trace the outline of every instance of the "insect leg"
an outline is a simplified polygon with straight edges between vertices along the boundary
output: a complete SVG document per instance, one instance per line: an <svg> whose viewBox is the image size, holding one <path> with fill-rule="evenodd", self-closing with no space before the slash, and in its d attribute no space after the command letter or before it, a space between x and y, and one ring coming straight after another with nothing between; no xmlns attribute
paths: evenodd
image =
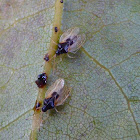
<svg viewBox="0 0 140 140"><path fill-rule="evenodd" d="M76 58L74 57L70 56L67 52L67 56L70 58Z"/></svg>
<svg viewBox="0 0 140 140"><path fill-rule="evenodd" d="M56 107L54 108L57 113L64 114L65 116L66 113L65 112L61 112L56 109Z"/></svg>
<svg viewBox="0 0 140 140"><path fill-rule="evenodd" d="M54 108L57 113L59 113L59 111L55 108L57 107Z"/></svg>

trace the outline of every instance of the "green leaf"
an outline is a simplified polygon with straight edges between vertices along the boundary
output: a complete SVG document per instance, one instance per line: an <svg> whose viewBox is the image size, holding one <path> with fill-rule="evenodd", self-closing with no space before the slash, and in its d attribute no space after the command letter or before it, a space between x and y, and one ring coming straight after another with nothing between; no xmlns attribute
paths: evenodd
<svg viewBox="0 0 140 140"><path fill-rule="evenodd" d="M82 32L86 34L87 38L86 42L80 50L75 54L73 59L64 55L57 58L57 64L54 74L49 75L48 87L59 77L64 78L68 87L72 87L71 95L62 106L58 107L59 113L52 110L43 114L43 123L38 134L38 139L42 140L45 139L51 140L60 139L88 139L99 140L104 139L108 140L113 139L140 139L140 99L139 80L140 68L139 70L140 60L139 49L140 43L139 39L140 33L140 29L139 25L140 21L139 16L140 11L139 4L139 0L132 1L128 0L121 1L119 0L89 0L66 0L64 3L64 8L62 22L62 27L63 31L69 28L77 26ZM32 128L32 122L30 119L33 113L32 109L35 103L38 93L38 89L34 82L38 74L42 73L43 69L42 65L44 65L43 60L44 55L48 50L52 33L52 29L55 10L53 0L34 2L29 1L17 2L13 1L9 2L1 1L0 14L1 19L0 26L0 42L1 46L0 51L0 59L1 77L0 83L1 87L0 96L0 139L28 139ZM60 60L62 56L62 62Z"/></svg>
<svg viewBox="0 0 140 140"><path fill-rule="evenodd" d="M67 56L63 56L61 62L58 57L58 62L55 74L50 76L53 83L59 76L66 80L68 86L73 88L70 96L63 106L57 108L60 112L50 111L49 118L44 117L45 122L39 133L39 139L71 139L86 140L117 139L140 139L140 89L139 91L140 59L139 49L140 43L139 39L140 33L140 29L139 25L140 21L138 15L140 11L138 7L139 1L115 1L101 0L103 1L95 0L80 0L82 1L74 0L67 0L64 4L64 8L62 22L62 27L63 31L69 28L77 26L82 32L86 34L87 38L85 45L81 48L79 52L74 55L75 59L68 58ZM63 112L67 113L64 116Z"/></svg>
<svg viewBox="0 0 140 140"><path fill-rule="evenodd" d="M54 7L55 1L46 0L38 1L8 1L2 0L0 3L0 65L0 125L0 139L10 139L14 140L18 139L29 139L32 128L33 108L35 104L37 97L38 92L38 88L35 83L36 78L37 80L37 75L43 72L43 68L44 62L43 58L47 51L50 46L50 37L52 33L53 20L55 12L55 8Z"/></svg>

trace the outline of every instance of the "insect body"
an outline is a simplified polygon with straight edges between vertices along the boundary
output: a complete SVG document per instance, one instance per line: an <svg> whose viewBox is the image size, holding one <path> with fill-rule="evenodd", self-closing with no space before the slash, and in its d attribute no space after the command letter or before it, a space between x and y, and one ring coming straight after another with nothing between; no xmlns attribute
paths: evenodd
<svg viewBox="0 0 140 140"><path fill-rule="evenodd" d="M40 101L39 103L38 101L36 104L36 110L38 110L38 109L41 105Z"/></svg>
<svg viewBox="0 0 140 140"><path fill-rule="evenodd" d="M44 104L42 108L42 111L45 112L50 109L52 109L56 107L57 106L62 105L69 95L69 92L64 85L64 79L60 79L56 80L54 84L50 87L46 93L46 98L44 100Z"/></svg>
<svg viewBox="0 0 140 140"><path fill-rule="evenodd" d="M79 34L79 29L78 27L74 27L74 28L69 29L61 35L59 42L57 52L56 50L56 55L58 55L70 52L72 53L76 53L80 48L83 44L85 42L86 38L85 34Z"/></svg>
<svg viewBox="0 0 140 140"><path fill-rule="evenodd" d="M49 54L47 53L44 58L44 59L46 62L49 61Z"/></svg>
<svg viewBox="0 0 140 140"><path fill-rule="evenodd" d="M39 88L43 88L46 84L47 82L47 78L48 78L46 74L47 73L43 73L39 75L38 74L38 78L35 82Z"/></svg>
<svg viewBox="0 0 140 140"><path fill-rule="evenodd" d="M58 28L56 27L54 28L55 32L58 32Z"/></svg>

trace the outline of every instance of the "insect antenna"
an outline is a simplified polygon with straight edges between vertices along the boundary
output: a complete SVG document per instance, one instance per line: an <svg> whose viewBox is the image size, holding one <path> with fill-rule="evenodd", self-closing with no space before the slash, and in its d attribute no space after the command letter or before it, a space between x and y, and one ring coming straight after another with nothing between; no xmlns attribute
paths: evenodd
<svg viewBox="0 0 140 140"><path fill-rule="evenodd" d="M55 42L55 41L51 39L52 42L56 45L57 45L59 44Z"/></svg>
<svg viewBox="0 0 140 140"><path fill-rule="evenodd" d="M54 55L55 57L54 58L53 69L53 73L54 75L55 67L55 62L56 54Z"/></svg>

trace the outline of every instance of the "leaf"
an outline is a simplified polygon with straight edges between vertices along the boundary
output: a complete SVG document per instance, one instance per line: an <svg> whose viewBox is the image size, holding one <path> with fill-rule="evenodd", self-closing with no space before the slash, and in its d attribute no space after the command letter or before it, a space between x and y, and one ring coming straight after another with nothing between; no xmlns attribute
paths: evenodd
<svg viewBox="0 0 140 140"><path fill-rule="evenodd" d="M57 66L54 74L49 75L48 87L59 77L64 78L68 86L72 88L71 94L63 106L58 107L59 113L57 113L53 110L43 114L44 123L38 134L38 139L94 139L140 139L140 114L139 69L139 44L140 46L139 35L140 31L139 24L139 0L130 1L94 0L75 0L66 0L64 3L64 8L62 22L62 27L63 31L69 28L77 26L87 37L86 43L80 51L74 55L74 59L68 58L65 54L62 58L62 61L59 60L61 57L57 57ZM54 1L49 0L36 2L21 1L1 2L0 12L1 16L0 29L1 58L0 65L1 69L0 116L0 139L28 139L31 131L31 123L30 116L32 119L33 109L38 93L38 89L34 83L38 74L43 72L42 64L44 64L42 59L45 53L48 51L50 39L52 32L53 20L55 11L54 7ZM45 117L49 114L48 118Z"/></svg>
<svg viewBox="0 0 140 140"><path fill-rule="evenodd" d="M50 46L50 37L52 33L53 19L55 10L54 5L54 1L47 0L37 1L17 1L13 0L9 1L4 1L4 0L0 2L0 16L1 20L0 25L0 45L1 43L0 52L0 87L0 139L14 139L12 140L21 139L29 139L30 134L32 129L33 107L34 107L38 92L38 88L35 84L35 80L37 79L37 75L43 72L43 68L44 62L43 58L45 54Z"/></svg>
<svg viewBox="0 0 140 140"><path fill-rule="evenodd" d="M80 51L76 54L74 59L68 58L67 56L63 56L61 62L58 57L58 62L55 74L50 76L52 83L59 77L61 77L65 79L69 87L72 87L71 95L63 106L57 108L60 112L50 111L48 119L45 113L44 118L45 122L39 133L39 139L81 139L95 140L108 139L140 139L140 104L139 77L140 71L139 67L140 63L139 47L140 43L139 38L140 33L138 12L140 12L138 5L138 1L114 1L104 0L100 1L96 0L80 0L82 1L68 0L64 4L64 8L62 22L63 31L74 26L80 27L81 32L85 33L87 37L86 43ZM63 112L67 113L64 116Z"/></svg>

